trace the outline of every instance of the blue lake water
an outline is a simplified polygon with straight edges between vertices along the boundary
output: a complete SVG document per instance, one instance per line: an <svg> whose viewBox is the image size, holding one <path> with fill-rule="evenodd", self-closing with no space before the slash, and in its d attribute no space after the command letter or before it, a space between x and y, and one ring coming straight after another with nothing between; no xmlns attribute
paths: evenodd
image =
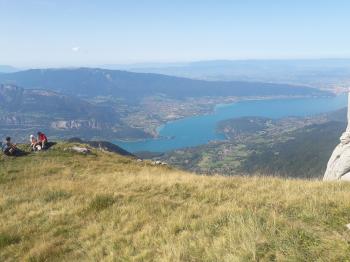
<svg viewBox="0 0 350 262"><path fill-rule="evenodd" d="M205 144L211 141L224 139L223 135L216 132L216 128L219 121L246 116L259 116L273 118L280 118L290 116L307 116L335 110L345 107L347 104L347 94L334 97L316 98L272 99L274 100L258 100L244 101L231 104L216 106L214 112L209 115L205 115L190 117L168 123L161 127L159 131L161 138L130 142L114 141L114 143L131 152L143 151L164 152L175 149L195 146Z"/></svg>

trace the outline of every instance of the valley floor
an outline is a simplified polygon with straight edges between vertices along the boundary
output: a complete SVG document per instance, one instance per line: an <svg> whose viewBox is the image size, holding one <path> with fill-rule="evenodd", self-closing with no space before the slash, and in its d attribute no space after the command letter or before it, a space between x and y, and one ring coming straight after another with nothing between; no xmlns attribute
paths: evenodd
<svg viewBox="0 0 350 262"><path fill-rule="evenodd" d="M350 183L326 183L319 181L291 180L263 177L236 177L200 176L183 172L167 167L156 167L147 162L138 162L134 159L92 149L92 154L84 155L65 150L73 144L59 143L49 150L17 158L0 157L0 257L2 261L63 261L85 260L98 261L265 261L277 260L300 261L342 261L350 259L350 231L344 226L350 222Z"/></svg>

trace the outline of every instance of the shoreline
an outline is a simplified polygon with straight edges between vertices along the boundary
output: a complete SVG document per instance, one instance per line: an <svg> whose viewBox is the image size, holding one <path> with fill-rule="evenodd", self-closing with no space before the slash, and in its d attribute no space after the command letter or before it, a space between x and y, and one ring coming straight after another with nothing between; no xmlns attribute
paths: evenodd
<svg viewBox="0 0 350 262"><path fill-rule="evenodd" d="M195 114L178 118L173 120L165 121L159 125L154 128L154 132L155 136L149 138L141 139L127 139L119 140L121 139L113 140L113 142L129 143L133 143L151 141L165 139L167 138L162 136L161 137L160 133L164 126L168 124L188 118L190 118L200 116L204 116L213 115L218 108L226 107L239 103L249 101L254 101L273 100L286 99L319 98L324 98L327 96L270 96L266 97L259 96L255 97L232 98L233 102L223 103L214 104L208 112L203 114ZM345 94L343 93L338 93L340 94L336 94L333 96L339 96Z"/></svg>

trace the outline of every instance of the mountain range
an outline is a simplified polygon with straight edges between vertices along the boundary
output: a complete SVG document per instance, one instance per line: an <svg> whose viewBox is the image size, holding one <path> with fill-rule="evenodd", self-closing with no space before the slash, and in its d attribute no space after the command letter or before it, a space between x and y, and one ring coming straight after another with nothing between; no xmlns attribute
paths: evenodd
<svg viewBox="0 0 350 262"><path fill-rule="evenodd" d="M75 69L35 69L10 73L0 73L0 121L0 136L9 133L23 137L23 132L33 131L39 129L44 130L51 135L63 138L77 136L87 139L136 139L154 136L153 130L168 119L168 115L175 115L175 120L184 116L171 110L179 108L193 108L196 104L196 99L206 100L215 99L219 102L228 97L243 99L253 97L292 96L328 96L332 93L309 87L283 84L231 81L211 81L197 80L156 74L142 73L135 73L117 70L109 70L94 68L79 68ZM151 100L151 107L145 107L145 101ZM158 105L166 99L168 101L166 105ZM197 112L203 112L200 107Z"/></svg>
<svg viewBox="0 0 350 262"><path fill-rule="evenodd" d="M20 71L20 70L12 66L6 65L0 65L0 74L3 73L10 73L18 71Z"/></svg>
<svg viewBox="0 0 350 262"><path fill-rule="evenodd" d="M36 133L36 131L43 130L53 136L63 137L78 136L84 138L90 138L99 135L107 138L130 134L136 137L147 135L141 130L131 128L122 124L120 117L111 107L97 105L73 96L64 95L53 91L41 89L25 89L12 85L0 84L0 135L5 136L10 134L18 139L26 137L29 133Z"/></svg>
<svg viewBox="0 0 350 262"><path fill-rule="evenodd" d="M327 89L341 88L346 88L349 84L350 80L349 76L350 72L350 59L297 59L265 60L222 60L202 61L185 63L149 64L135 64L126 66L116 65L109 65L108 68L117 68L135 72L142 72L163 74L175 76L194 78L195 79L237 81L253 81L297 84L323 87Z"/></svg>
<svg viewBox="0 0 350 262"><path fill-rule="evenodd" d="M137 73L115 70L96 69L86 68L81 68L77 69L36 69L0 75L0 82L5 83L18 85L24 88L47 89L73 95L86 97L109 96L122 97L134 101L141 98L154 95L159 94L174 98L181 99L188 97L223 96L255 96L304 95L323 95L328 93L310 87L281 84L249 82L235 81L207 81L190 79L156 74L142 73Z"/></svg>

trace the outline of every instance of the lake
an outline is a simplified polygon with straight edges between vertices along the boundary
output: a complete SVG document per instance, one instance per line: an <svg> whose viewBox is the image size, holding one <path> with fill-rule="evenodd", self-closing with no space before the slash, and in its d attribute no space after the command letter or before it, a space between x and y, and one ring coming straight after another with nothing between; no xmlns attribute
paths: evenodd
<svg viewBox="0 0 350 262"><path fill-rule="evenodd" d="M216 127L219 122L227 119L248 116L257 116L273 118L280 118L290 116L308 116L335 110L342 108L347 106L347 94L333 97L317 98L303 98L281 99L243 101L235 103L216 106L212 114L190 117L168 123L159 128L160 139L150 139L139 141L126 142L122 141L114 141L114 143L131 152L145 151L158 152L164 152L176 149L201 145L214 140L223 140L224 136L216 132Z"/></svg>

